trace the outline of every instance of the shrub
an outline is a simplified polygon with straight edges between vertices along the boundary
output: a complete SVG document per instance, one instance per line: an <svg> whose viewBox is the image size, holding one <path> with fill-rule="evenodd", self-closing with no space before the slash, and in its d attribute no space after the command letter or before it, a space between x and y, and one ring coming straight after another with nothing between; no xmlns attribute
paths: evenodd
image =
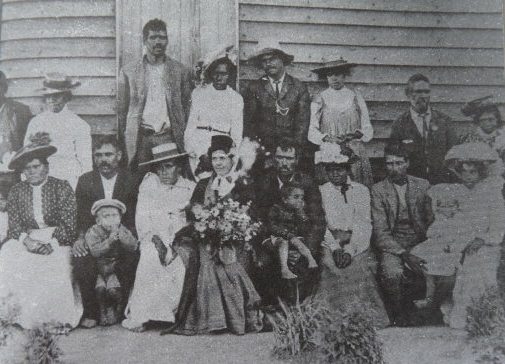
<svg viewBox="0 0 505 364"><path fill-rule="evenodd" d="M54 364L61 363L60 359L63 353L58 344L58 337L52 332L54 329L54 325L45 324L41 327L33 329L27 331L27 342L25 346L26 361L29 363L46 364Z"/></svg>
<svg viewBox="0 0 505 364"><path fill-rule="evenodd" d="M19 306L12 303L12 297L10 296L0 298L0 347L5 346L9 338L12 334L14 324L19 314Z"/></svg>

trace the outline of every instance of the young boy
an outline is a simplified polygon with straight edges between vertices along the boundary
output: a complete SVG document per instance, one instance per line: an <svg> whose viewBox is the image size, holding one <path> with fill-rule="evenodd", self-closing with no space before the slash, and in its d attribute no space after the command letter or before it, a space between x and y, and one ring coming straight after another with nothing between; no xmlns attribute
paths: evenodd
<svg viewBox="0 0 505 364"><path fill-rule="evenodd" d="M116 267L121 248L130 251L135 251L138 246L138 242L131 232L121 224L121 218L126 211L125 205L120 201L113 199L103 199L95 202L92 207L91 212L96 220L96 224L89 228L85 236L85 240L92 256L96 257L96 261L98 272L98 276L95 287L100 311L99 324L103 326L116 324L121 317L123 309L122 305L123 297L126 293L121 291L121 285L116 274Z"/></svg>
<svg viewBox="0 0 505 364"><path fill-rule="evenodd" d="M278 250L281 268L281 276L285 279L293 279L298 277L287 266L289 246L292 246L298 250L300 254L307 259L309 268L316 268L317 264L310 251L304 243L301 237L310 227L310 221L305 213L304 190L299 186L292 184L285 184L281 189L281 203L273 205L269 212L270 231L272 236L271 241Z"/></svg>

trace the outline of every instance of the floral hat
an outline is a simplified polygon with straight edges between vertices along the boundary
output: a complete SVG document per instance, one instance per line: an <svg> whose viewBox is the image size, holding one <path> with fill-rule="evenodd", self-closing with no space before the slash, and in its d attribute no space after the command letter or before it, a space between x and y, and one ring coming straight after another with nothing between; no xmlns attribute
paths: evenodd
<svg viewBox="0 0 505 364"><path fill-rule="evenodd" d="M26 145L16 152L8 164L8 168L12 170L22 170L27 163L36 158L46 158L55 153L56 153L57 149L55 146L50 145L51 140L48 133L44 132L38 132L34 135L30 136L30 144Z"/></svg>
<svg viewBox="0 0 505 364"><path fill-rule="evenodd" d="M315 152L315 164L323 163L328 164L345 164L349 165L355 162L359 159L354 153L351 148L337 144L333 143L323 143L320 148L320 151Z"/></svg>
<svg viewBox="0 0 505 364"><path fill-rule="evenodd" d="M316 74L320 77L323 77L332 72L336 70L344 70L357 66L357 64L355 63L351 63L347 61L342 57L338 58L338 59L327 62L326 62L320 67L312 70L310 71Z"/></svg>
<svg viewBox="0 0 505 364"><path fill-rule="evenodd" d="M212 71L219 62L224 62L228 63L232 67L236 68L237 64L237 53L233 45L222 48L216 51L211 52L205 55L201 62L202 62L202 67L201 65L202 72L201 74L204 80L209 78Z"/></svg>

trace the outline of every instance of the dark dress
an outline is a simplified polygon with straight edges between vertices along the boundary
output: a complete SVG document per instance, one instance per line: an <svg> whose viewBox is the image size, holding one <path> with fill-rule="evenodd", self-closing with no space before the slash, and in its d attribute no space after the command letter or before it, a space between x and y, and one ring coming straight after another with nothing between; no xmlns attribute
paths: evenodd
<svg viewBox="0 0 505 364"><path fill-rule="evenodd" d="M258 309L260 298L244 267L247 263L249 254L242 248L226 248L228 254L235 254L237 259L231 262L224 263L214 257L206 244L202 244L190 225L177 234L175 242L179 247L189 252L185 281L174 328L170 331L175 333L187 335L204 334L218 331L227 330L235 334L243 334L247 332L256 332L262 330L262 314ZM247 185L237 183L234 189L225 198L231 198L241 203L245 203L252 199L251 190ZM212 181L212 177L198 181L190 203L204 203L206 192Z"/></svg>

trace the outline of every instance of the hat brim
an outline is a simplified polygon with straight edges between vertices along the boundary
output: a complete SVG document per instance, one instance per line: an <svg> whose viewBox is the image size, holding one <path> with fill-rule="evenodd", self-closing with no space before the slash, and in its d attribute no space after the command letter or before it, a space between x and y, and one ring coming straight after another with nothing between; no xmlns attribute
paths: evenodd
<svg viewBox="0 0 505 364"><path fill-rule="evenodd" d="M294 56L276 48L265 48L261 50L252 55L248 58L248 62L249 62L258 67L262 64L260 58L265 55L272 54L274 54L280 56L283 61L285 65L292 63L294 60Z"/></svg>
<svg viewBox="0 0 505 364"><path fill-rule="evenodd" d="M96 216L99 210L106 207L110 207L117 208L121 213L123 216L126 212L126 207L123 203L119 204L112 201L103 201L105 202L99 204L96 206L92 206L91 212L92 216Z"/></svg>
<svg viewBox="0 0 505 364"><path fill-rule="evenodd" d="M344 63L340 65L329 66L325 67L320 67L312 70L310 71L320 76L324 76L336 70L343 70L351 68L358 66L358 64L354 63Z"/></svg>
<svg viewBox="0 0 505 364"><path fill-rule="evenodd" d="M173 155L166 156L155 159L145 162L139 163L139 167L144 166L156 164L161 162L173 159L175 159L188 156L188 153L184 152L186 153L180 153Z"/></svg>
<svg viewBox="0 0 505 364"><path fill-rule="evenodd" d="M51 145L45 145L32 148L24 148L14 155L9 163L8 168L12 170L18 171L24 168L25 164L34 159L39 158L47 158L56 152L57 148Z"/></svg>
<svg viewBox="0 0 505 364"><path fill-rule="evenodd" d="M36 92L40 93L42 95L50 95L54 94L70 92L70 93L75 89L81 85L81 82L77 81L76 81L64 88L58 88L44 87L36 90Z"/></svg>

